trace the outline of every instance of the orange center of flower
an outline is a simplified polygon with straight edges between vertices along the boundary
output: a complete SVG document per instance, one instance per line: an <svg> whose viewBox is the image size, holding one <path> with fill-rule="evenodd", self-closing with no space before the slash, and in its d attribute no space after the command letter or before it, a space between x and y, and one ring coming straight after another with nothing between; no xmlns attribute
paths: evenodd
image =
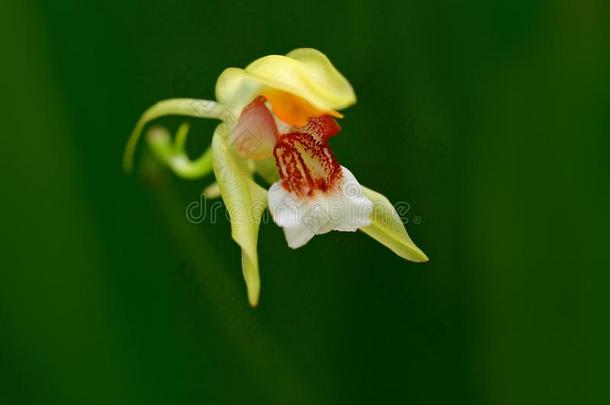
<svg viewBox="0 0 610 405"><path fill-rule="evenodd" d="M293 94L281 90L268 89L262 93L270 103L275 114L280 120L295 127L302 127L306 125L310 117L319 117L325 115L330 115L337 118L343 118L342 114L333 110L321 110L312 105L305 100Z"/></svg>

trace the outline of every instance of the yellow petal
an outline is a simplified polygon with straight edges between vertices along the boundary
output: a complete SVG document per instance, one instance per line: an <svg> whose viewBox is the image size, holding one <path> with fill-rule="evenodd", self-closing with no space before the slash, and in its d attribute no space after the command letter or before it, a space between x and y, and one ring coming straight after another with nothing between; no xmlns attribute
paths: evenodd
<svg viewBox="0 0 610 405"><path fill-rule="evenodd" d="M301 48L289 52L286 56L274 55L265 56L253 62L244 69L228 68L219 76L216 86L216 97L219 102L229 108L237 118L241 110L257 96L265 93L284 92L303 100L319 112L337 115L336 110L345 108L355 103L356 99L353 89L347 80L332 64L325 55L315 49Z"/></svg>

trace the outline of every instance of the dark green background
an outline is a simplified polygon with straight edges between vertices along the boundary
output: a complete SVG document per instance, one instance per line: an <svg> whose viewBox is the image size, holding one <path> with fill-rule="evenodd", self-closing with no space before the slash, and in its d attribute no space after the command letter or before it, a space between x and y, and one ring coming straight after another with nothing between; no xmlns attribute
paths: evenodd
<svg viewBox="0 0 610 405"><path fill-rule="evenodd" d="M121 2L4 0L0 8L1 65L2 256L0 270L0 404L187 404L202 403L330 404L385 403L437 404L608 403L608 276L608 162L610 120L608 2L553 0L354 2L125 1ZM248 308L239 262L239 250L230 238L228 221L190 225L183 212L208 181L184 182L152 166L143 147L138 153L139 174L128 177L121 172L121 150L138 116L156 100L174 97L212 98L216 77L227 66L241 67L261 56L306 46L321 49L355 86L359 104L345 111L342 134L332 141L337 157L366 185L409 205L407 230L432 260L425 265L404 262L364 234L333 233L318 237L301 250L290 251L275 224L263 226L260 237L262 293L259 309ZM210 140L213 122L194 122L191 149L200 153ZM173 129L181 121L169 118L163 122Z"/></svg>

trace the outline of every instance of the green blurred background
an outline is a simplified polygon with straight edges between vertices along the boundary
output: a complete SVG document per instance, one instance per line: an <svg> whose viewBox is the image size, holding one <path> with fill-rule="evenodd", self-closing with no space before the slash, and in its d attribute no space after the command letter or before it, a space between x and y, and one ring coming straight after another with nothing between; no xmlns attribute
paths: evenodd
<svg viewBox="0 0 610 405"><path fill-rule="evenodd" d="M0 6L2 173L2 249L0 275L0 404L192 404L196 403L335 404L403 403L437 404L608 403L608 246L610 90L609 3L602 0L402 1L227 2L223 1L64 1L4 0ZM365 184L384 193L394 202L402 201L409 233L432 260L423 265L406 262L363 234L332 233L316 238L302 250L290 251L276 225L263 225L260 237L262 293L259 309L247 306L237 247L230 238L229 222L193 224L185 220L185 208L209 181L186 182L151 166L145 147L138 150L139 174L126 177L121 170L121 151L138 116L155 101L173 97L212 98L216 77L227 66L242 67L257 57L305 46L322 49L353 84L359 100L342 121L343 132L332 141L337 156ZM194 121L189 147L195 156L209 143L214 122ZM180 121L168 118L162 122L174 129Z"/></svg>

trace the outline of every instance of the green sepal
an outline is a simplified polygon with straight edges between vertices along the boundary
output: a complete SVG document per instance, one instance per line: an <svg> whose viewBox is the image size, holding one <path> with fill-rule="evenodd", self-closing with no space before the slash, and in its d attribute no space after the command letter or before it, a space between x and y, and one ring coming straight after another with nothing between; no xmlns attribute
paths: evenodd
<svg viewBox="0 0 610 405"><path fill-rule="evenodd" d="M220 124L216 129L212 141L213 167L217 182L220 188L222 198L230 217L233 239L241 248L242 272L247 286L249 303L255 307L258 303L260 292L260 281L257 250L258 232L262 215L267 205L267 192L253 181L251 173L242 158L233 153L227 139L228 135L226 124Z"/></svg>
<svg viewBox="0 0 610 405"><path fill-rule="evenodd" d="M409 236L401 219L394 207L386 197L379 193L362 186L364 193L373 204L373 211L371 217L372 224L360 229L404 259L416 262L425 262L429 260L427 256L415 245Z"/></svg>

